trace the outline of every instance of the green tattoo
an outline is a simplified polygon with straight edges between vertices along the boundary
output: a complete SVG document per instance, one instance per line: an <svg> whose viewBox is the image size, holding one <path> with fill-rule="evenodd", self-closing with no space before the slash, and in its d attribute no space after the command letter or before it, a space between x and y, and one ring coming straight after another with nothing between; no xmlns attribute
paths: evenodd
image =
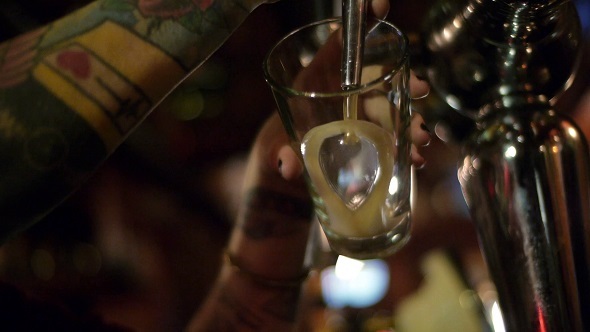
<svg viewBox="0 0 590 332"><path fill-rule="evenodd" d="M0 242L17 229L21 229L40 219L78 187L171 90L197 66L210 56L243 21L259 1L255 0L99 0L48 26L0 44L0 185Z"/></svg>
<svg viewBox="0 0 590 332"><path fill-rule="evenodd" d="M21 86L27 89L11 89L0 91L0 167L0 207L0 242L4 242L14 231L24 228L43 217L53 207L79 186L106 156L106 150L100 138L80 117L69 111L43 88L33 81L29 81ZM32 106L28 101L34 96L36 103Z"/></svg>

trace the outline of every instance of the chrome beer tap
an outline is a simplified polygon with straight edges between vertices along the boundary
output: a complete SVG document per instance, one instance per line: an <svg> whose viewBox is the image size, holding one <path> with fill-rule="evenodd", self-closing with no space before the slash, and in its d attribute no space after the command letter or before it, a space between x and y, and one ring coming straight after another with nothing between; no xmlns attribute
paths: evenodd
<svg viewBox="0 0 590 332"><path fill-rule="evenodd" d="M456 0L439 2L428 15L423 37L426 73L432 86L447 103L474 123L474 132L463 142L458 176L478 234L481 249L496 287L506 329L514 332L541 331L590 331L590 160L586 139L573 121L553 108L555 101L571 82L579 59L581 29L575 6L570 1L544 0Z"/></svg>

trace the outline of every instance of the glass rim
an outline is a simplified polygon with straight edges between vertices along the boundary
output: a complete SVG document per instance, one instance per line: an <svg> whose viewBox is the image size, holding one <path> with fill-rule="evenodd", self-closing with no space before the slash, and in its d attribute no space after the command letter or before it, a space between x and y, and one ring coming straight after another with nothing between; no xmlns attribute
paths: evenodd
<svg viewBox="0 0 590 332"><path fill-rule="evenodd" d="M387 25L395 30L401 38L402 55L397 66L373 80L363 84L355 88L332 92L324 92L302 91L279 84L272 76L269 72L268 68L268 64L270 57L278 46L295 34L303 30L316 26L328 24L336 22L341 25L342 21L341 17L334 17L313 22L302 26L288 33L279 39L265 56L263 62L263 70L265 79L272 89L293 97L322 98L344 97L356 94L360 94L371 89L375 86L385 81L392 79L402 68L408 62L409 56L409 44L408 37L396 26L392 23L382 19L374 18L368 18L369 20Z"/></svg>

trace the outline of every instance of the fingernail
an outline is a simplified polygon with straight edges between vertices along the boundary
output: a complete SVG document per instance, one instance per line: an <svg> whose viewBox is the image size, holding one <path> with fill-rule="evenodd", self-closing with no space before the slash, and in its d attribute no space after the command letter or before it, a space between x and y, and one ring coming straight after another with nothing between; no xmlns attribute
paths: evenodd
<svg viewBox="0 0 590 332"><path fill-rule="evenodd" d="M427 127L425 123L421 123L420 126L421 129L429 134L431 134L431 132L428 127Z"/></svg>
<svg viewBox="0 0 590 332"><path fill-rule="evenodd" d="M424 94L420 96L410 98L414 101L424 99L429 96L430 90L429 88Z"/></svg>

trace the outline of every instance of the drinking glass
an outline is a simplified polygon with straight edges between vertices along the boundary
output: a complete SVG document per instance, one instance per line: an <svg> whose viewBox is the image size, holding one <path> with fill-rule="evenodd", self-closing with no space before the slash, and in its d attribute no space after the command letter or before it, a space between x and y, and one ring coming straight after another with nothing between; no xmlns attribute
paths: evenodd
<svg viewBox="0 0 590 332"><path fill-rule="evenodd" d="M263 63L265 77L273 92L283 124L290 137L293 146L304 164L307 183L314 202L315 212L331 247L336 253L353 258L364 259L389 256L409 240L411 224L410 196L411 192L409 68L407 38L397 27L383 20L367 19L361 79L356 87L343 89L341 82L342 26L340 17L313 23L302 27L285 36L270 50Z"/></svg>

